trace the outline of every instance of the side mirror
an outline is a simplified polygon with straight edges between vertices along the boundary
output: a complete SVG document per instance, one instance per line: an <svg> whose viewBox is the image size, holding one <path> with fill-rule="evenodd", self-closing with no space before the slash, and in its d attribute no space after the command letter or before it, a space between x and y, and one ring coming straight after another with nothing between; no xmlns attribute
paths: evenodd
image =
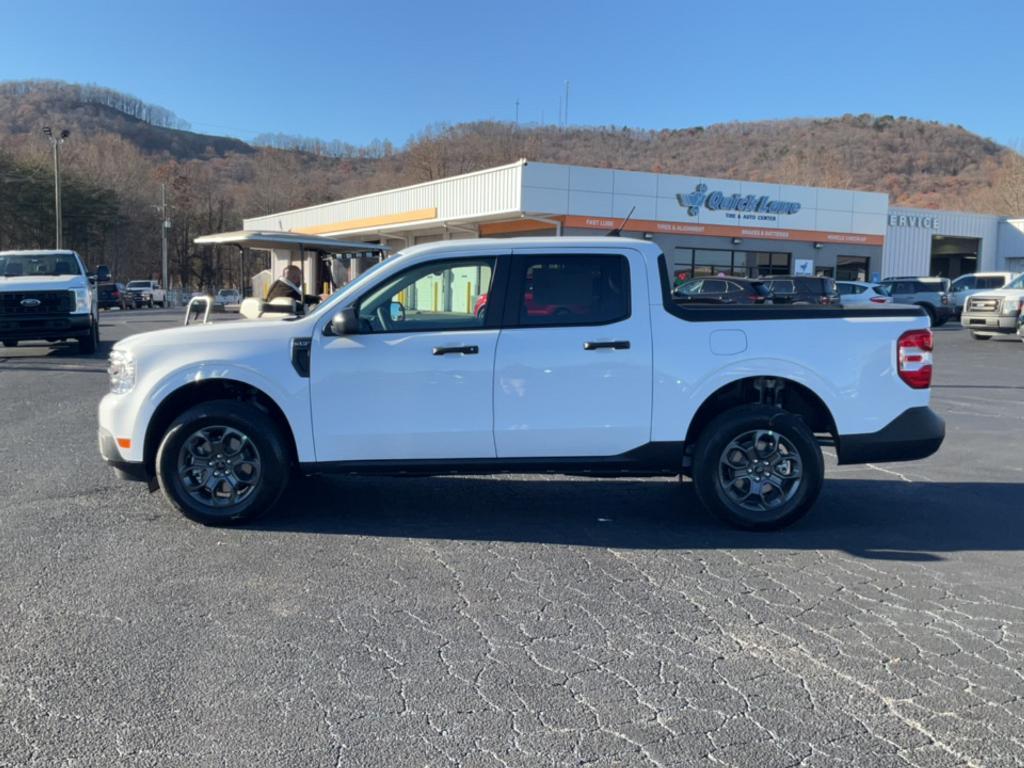
<svg viewBox="0 0 1024 768"><path fill-rule="evenodd" d="M332 335L337 336L341 336L354 334L358 332L358 316L354 308L345 308L336 313L331 320L329 327Z"/></svg>
<svg viewBox="0 0 1024 768"><path fill-rule="evenodd" d="M391 321L396 322L404 321L406 314L404 305L398 301L391 301L389 310Z"/></svg>
<svg viewBox="0 0 1024 768"><path fill-rule="evenodd" d="M106 282L110 280L110 271L108 266L104 265L100 265L97 269L96 274L96 281L101 283Z"/></svg>

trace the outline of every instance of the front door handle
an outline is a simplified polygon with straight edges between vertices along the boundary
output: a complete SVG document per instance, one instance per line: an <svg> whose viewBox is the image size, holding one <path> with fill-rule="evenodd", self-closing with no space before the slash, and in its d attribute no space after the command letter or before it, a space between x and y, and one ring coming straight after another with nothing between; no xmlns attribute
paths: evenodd
<svg viewBox="0 0 1024 768"><path fill-rule="evenodd" d="M469 346L434 347L432 351L433 355L437 356L449 354L479 354L479 347L475 345L468 345Z"/></svg>
<svg viewBox="0 0 1024 768"><path fill-rule="evenodd" d="M600 349L609 349L622 350L630 348L630 343L627 339L620 341L592 341L584 342L583 348L588 351Z"/></svg>

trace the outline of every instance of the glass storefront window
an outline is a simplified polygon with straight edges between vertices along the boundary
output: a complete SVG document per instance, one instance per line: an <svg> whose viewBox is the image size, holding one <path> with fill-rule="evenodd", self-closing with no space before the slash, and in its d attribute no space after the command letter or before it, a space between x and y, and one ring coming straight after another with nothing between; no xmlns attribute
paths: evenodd
<svg viewBox="0 0 1024 768"><path fill-rule="evenodd" d="M846 256L837 256L837 264L835 274L836 279L847 281L867 281L869 274L869 261L868 257Z"/></svg>
<svg viewBox="0 0 1024 768"><path fill-rule="evenodd" d="M749 274L751 254L744 251L736 251L720 249L697 249L678 247L674 249L672 261L673 279L677 283L690 277L719 275L745 277Z"/></svg>

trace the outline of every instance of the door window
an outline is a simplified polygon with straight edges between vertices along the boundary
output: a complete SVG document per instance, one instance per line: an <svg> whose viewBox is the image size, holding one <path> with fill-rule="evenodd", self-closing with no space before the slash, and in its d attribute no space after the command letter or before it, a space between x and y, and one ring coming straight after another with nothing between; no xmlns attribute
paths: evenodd
<svg viewBox="0 0 1024 768"><path fill-rule="evenodd" d="M626 257L615 254L569 254L558 256L525 256L518 261L517 273L512 275L514 295L513 306L518 307L517 323L521 326L590 325L608 324L626 319L630 315L628 268Z"/></svg>
<svg viewBox="0 0 1024 768"><path fill-rule="evenodd" d="M960 292L973 289L977 287L988 287L977 285L977 278L973 275L966 275L954 281L954 292Z"/></svg>
<svg viewBox="0 0 1024 768"><path fill-rule="evenodd" d="M412 332L432 332L480 328L484 326L488 294L494 273L495 258L487 258L438 261L414 266L393 277L361 299L357 308L361 333Z"/></svg>

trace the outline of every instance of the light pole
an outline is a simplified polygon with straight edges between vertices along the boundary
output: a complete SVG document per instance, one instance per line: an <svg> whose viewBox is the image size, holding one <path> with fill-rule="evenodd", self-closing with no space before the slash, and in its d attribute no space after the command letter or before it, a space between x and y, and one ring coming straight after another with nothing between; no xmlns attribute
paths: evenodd
<svg viewBox="0 0 1024 768"><path fill-rule="evenodd" d="M171 225L170 221L167 217L166 208L166 197L165 184L161 182L161 202L160 206L161 226L161 249L162 255L161 286L165 292L165 296L169 289L168 278L169 280L168 267L168 252L167 233Z"/></svg>
<svg viewBox="0 0 1024 768"><path fill-rule="evenodd" d="M62 250L62 213L61 190L60 159L60 147L70 134L70 130L64 129L55 136L50 126L44 126L43 131L50 141L53 150L55 194L55 225L56 229L55 246L57 250Z"/></svg>

